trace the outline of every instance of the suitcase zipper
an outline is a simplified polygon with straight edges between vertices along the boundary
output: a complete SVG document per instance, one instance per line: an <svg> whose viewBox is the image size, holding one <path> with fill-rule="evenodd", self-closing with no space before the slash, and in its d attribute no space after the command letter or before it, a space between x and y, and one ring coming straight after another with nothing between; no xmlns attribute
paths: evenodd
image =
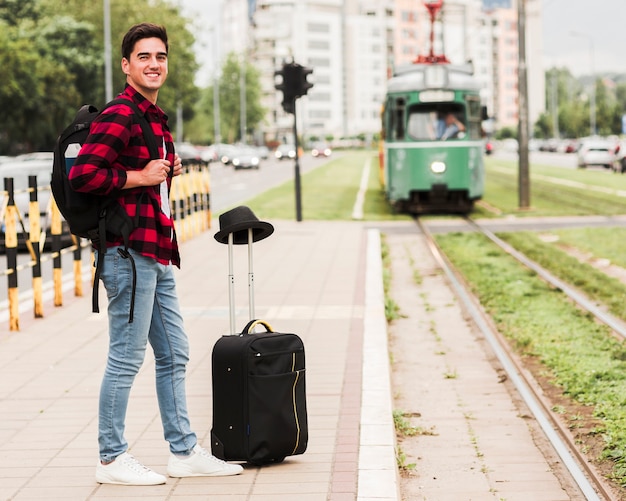
<svg viewBox="0 0 626 501"><path fill-rule="evenodd" d="M292 359L292 371L294 371L296 375L292 389L292 398L294 415L297 432L295 446L293 450L291 455L295 454L298 448L300 439L300 425L298 417L297 407L296 402L296 389L298 381L299 381L300 371L295 371L296 358L296 354L293 352Z"/></svg>
<svg viewBox="0 0 626 501"><path fill-rule="evenodd" d="M292 350L278 351L262 352L256 351L252 356L256 358L258 357L267 356L274 356L288 354L292 354L292 356L294 356L299 353L301 353L305 350L299 349L301 350L294 351ZM294 367L292 370L295 370L295 365L294 363L293 367Z"/></svg>

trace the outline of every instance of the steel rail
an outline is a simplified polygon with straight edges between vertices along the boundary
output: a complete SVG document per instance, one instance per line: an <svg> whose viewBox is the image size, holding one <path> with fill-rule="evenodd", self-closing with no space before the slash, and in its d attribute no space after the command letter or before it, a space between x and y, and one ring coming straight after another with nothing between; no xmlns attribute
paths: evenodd
<svg viewBox="0 0 626 501"><path fill-rule="evenodd" d="M581 492L588 501L617 501L604 484L603 480L578 449L573 439L561 422L550 409L549 405L538 393L525 375L523 368L513 356L506 340L488 323L476 300L457 276L452 265L447 259L435 241L428 229L420 220L416 219L418 225L426 239L429 248L435 259L446 275L456 294L489 344L512 383L523 400ZM482 228L476 226L477 230L483 232Z"/></svg>
<svg viewBox="0 0 626 501"><path fill-rule="evenodd" d="M468 223L517 260L536 273L549 284L559 289L582 308L590 313L595 317L614 331L621 338L626 339L626 324L621 320L601 309L580 292L555 276L547 270L521 253L490 231L471 219L467 218Z"/></svg>

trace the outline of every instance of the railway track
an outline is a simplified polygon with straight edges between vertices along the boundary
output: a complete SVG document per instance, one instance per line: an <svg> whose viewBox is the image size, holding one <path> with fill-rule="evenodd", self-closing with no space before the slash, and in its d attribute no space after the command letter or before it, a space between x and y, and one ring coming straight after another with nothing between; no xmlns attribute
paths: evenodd
<svg viewBox="0 0 626 501"><path fill-rule="evenodd" d="M597 500L617 501L621 499L615 495L606 480L577 446L575 439L562 419L552 411L553 404L546 399L537 383L523 366L510 347L508 342L492 325L490 320L484 313L477 300L467 290L461 278L439 248L427 226L417 218L417 225L425 237L429 248L438 264L443 270L462 304L491 347L510 380L541 428L547 439L585 498L590 501ZM481 233L506 252L554 287L560 289L580 307L611 328L616 336L626 339L626 326L622 321L603 311L576 290L516 250L487 229L469 218L465 218L465 222L473 230Z"/></svg>

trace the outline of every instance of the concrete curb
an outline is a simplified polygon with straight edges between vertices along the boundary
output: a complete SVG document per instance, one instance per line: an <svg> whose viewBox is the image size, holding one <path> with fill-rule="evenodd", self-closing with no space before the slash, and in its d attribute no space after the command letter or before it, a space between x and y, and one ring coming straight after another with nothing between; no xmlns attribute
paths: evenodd
<svg viewBox="0 0 626 501"><path fill-rule="evenodd" d="M395 430L392 414L392 399L389 358L382 277L382 266L380 232L375 229L369 229L367 236L367 257L365 291L365 313L364 318L361 417L357 501L396 501L400 499L398 476L395 453Z"/></svg>

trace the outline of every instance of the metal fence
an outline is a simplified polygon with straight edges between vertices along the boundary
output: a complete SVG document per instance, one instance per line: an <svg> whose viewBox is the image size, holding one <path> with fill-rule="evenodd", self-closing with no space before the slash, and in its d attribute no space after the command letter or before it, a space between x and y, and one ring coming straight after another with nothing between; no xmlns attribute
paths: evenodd
<svg viewBox="0 0 626 501"><path fill-rule="evenodd" d="M64 234L64 223L53 196L48 196L48 203L45 211L40 211L39 193L50 190L50 186L37 186L37 176L29 176L28 189L14 190L14 178L4 178L4 189L0 212L0 221L4 228L4 244L6 267L0 274L7 278L7 292L8 326L10 331L19 331L20 299L18 274L30 268L34 318L44 318L42 272L42 267L51 262L52 268L53 294L53 306L63 306L63 261L69 254L73 260L74 296L83 296L83 253L90 252L92 261L94 257L90 242L74 235ZM210 189L210 174L207 165L185 165L182 174L173 180L170 196L170 203L179 241L183 242L211 228ZM22 214L15 201L15 195L29 193L28 214ZM25 247L31 260L18 265L18 253ZM42 220L46 223L42 230ZM71 237L71 244L66 243ZM24 223L27 216L28 224Z"/></svg>

